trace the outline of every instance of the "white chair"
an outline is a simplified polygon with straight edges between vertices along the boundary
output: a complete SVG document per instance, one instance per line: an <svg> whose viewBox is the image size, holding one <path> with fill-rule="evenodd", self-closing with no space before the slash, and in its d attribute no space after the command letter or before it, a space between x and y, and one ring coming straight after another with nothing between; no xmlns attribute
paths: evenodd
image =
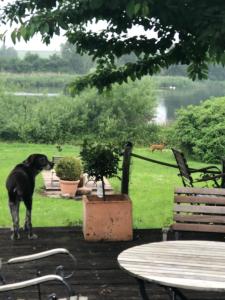
<svg viewBox="0 0 225 300"><path fill-rule="evenodd" d="M41 300L44 298L41 294L41 284L49 282L54 281L58 282L64 286L66 291L66 296L63 298L58 298L56 294L48 295L47 300L87 300L88 298L83 296L75 295L75 293L67 282L66 280L72 276L74 272L69 274L65 275L63 265L56 266L55 274L50 274L34 278L27 280L9 284L5 280L1 274L0 279L3 285L0 285L0 294L3 293L14 291L21 289L24 289L31 286L37 286L38 292L38 299ZM42 259L51 256L58 254L64 254L68 256L72 261L74 266L76 266L76 259L67 249L63 248L58 248L49 250L30 255L23 256L12 258L5 262L2 262L2 266L29 262ZM21 297L20 300L24 300ZM1 300L1 295L0 298Z"/></svg>

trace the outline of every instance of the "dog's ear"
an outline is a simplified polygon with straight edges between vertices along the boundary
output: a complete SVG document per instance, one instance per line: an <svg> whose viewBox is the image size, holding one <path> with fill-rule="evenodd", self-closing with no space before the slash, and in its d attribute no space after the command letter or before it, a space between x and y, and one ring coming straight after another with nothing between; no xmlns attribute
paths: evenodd
<svg viewBox="0 0 225 300"><path fill-rule="evenodd" d="M28 156L26 160L23 161L24 164L29 165L33 164L35 157L35 155L33 154L29 156Z"/></svg>
<svg viewBox="0 0 225 300"><path fill-rule="evenodd" d="M44 156L40 156L38 160L39 160L39 164L42 166L46 166L47 162L47 158Z"/></svg>

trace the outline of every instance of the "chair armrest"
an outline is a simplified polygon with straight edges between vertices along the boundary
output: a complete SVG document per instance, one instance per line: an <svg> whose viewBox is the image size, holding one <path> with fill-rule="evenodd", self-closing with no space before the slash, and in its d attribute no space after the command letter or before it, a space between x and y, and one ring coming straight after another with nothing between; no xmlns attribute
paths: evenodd
<svg viewBox="0 0 225 300"><path fill-rule="evenodd" d="M65 254L69 256L70 256L73 261L75 266L77 262L75 258L67 249L63 248L57 248L53 249L41 252L34 254L23 256L21 256L9 259L6 263L8 264L12 264L28 262L30 261L37 260L54 255L59 254Z"/></svg>
<svg viewBox="0 0 225 300"><path fill-rule="evenodd" d="M57 275L51 274L52 275L47 275L24 281L19 282L10 284L1 285L0 288L0 292L4 292L21 289L32 286L41 284L46 282L53 281L60 281L66 288L68 292L69 296L75 295L74 294L69 285L64 281L62 277Z"/></svg>
<svg viewBox="0 0 225 300"><path fill-rule="evenodd" d="M218 167L214 166L208 166L208 167L197 169L190 168L191 173L200 172L206 172L214 174L218 174L222 172L221 171ZM215 171L211 170L213 169L217 169Z"/></svg>
<svg viewBox="0 0 225 300"><path fill-rule="evenodd" d="M207 181L210 180L217 179L225 177L225 173L220 173L220 174L212 176L208 176L206 174L207 177L202 178L204 179L199 179L195 181L197 182Z"/></svg>

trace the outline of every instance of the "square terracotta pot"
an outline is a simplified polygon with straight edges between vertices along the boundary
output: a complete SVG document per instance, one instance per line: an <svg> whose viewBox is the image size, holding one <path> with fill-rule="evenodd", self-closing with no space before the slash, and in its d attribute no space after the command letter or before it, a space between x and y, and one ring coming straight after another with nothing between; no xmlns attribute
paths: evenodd
<svg viewBox="0 0 225 300"><path fill-rule="evenodd" d="M106 195L106 201L94 195L90 196L84 195L83 198L83 232L85 240L92 241L97 241L101 240L108 241L127 241L133 239L132 212L132 203L128 196L121 194L116 195Z"/></svg>

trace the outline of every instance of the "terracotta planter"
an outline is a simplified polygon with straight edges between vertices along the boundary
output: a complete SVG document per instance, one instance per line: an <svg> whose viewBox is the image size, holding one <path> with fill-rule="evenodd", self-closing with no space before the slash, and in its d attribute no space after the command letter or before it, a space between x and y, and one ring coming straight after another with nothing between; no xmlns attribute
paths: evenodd
<svg viewBox="0 0 225 300"><path fill-rule="evenodd" d="M80 180L76 181L71 181L61 180L60 178L60 188L63 195L69 195L70 197L74 197L76 193L78 187L79 181Z"/></svg>
<svg viewBox="0 0 225 300"><path fill-rule="evenodd" d="M125 241L132 240L133 236L132 219L132 203L127 195L120 194L118 195L106 195L106 201L96 196L91 196L83 195L83 232L85 240L92 241L97 241L101 240L110 241Z"/></svg>

